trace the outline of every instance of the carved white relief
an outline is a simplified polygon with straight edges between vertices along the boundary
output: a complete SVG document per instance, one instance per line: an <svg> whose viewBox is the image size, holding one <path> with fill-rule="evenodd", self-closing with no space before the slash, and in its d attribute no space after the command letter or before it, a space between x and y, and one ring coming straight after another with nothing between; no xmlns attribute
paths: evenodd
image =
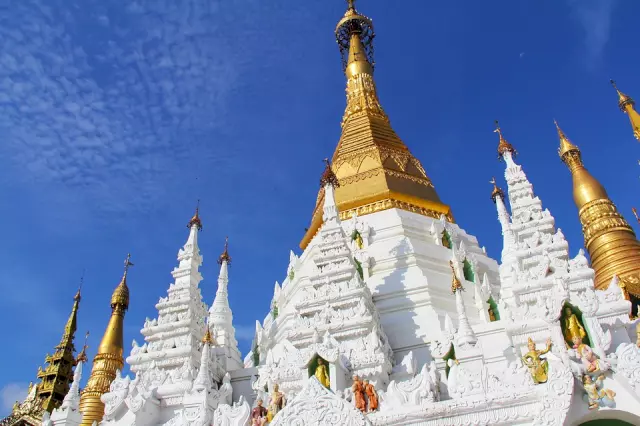
<svg viewBox="0 0 640 426"><path fill-rule="evenodd" d="M315 377L311 377L302 391L280 411L271 423L271 426L292 426L296 425L321 426L340 426L344 425L357 426L370 426L371 424L368 419L351 404L338 396L321 385Z"/></svg>

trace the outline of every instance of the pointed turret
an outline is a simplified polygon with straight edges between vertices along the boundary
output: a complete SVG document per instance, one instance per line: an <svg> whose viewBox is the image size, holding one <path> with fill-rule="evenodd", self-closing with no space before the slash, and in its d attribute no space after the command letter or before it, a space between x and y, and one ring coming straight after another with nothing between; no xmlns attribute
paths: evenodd
<svg viewBox="0 0 640 426"><path fill-rule="evenodd" d="M464 345L475 345L477 339L469 322L466 312L462 296L462 292L464 289L456 274L455 267L453 261L449 262L452 273L452 280L451 289L456 299L456 308L458 316L458 328L456 332L456 343L461 346Z"/></svg>
<svg viewBox="0 0 640 426"><path fill-rule="evenodd" d="M511 229L511 225L510 216L504 202L505 195L503 190L497 186L497 182L494 176L490 182L494 186L490 197L496 205L497 212L502 231L503 239L502 261L505 262L505 256L515 248L515 238Z"/></svg>
<svg viewBox="0 0 640 426"><path fill-rule="evenodd" d="M74 337L77 327L77 315L81 298L81 288L79 288L74 298L74 303L69 317L65 326L64 332L60 342L56 347L53 355L47 357L47 364L50 364L43 370L39 370L38 377L42 382L38 385L38 390L37 395L45 411L49 412L58 407L69 390L69 386L73 379L72 367L75 363L73 353L75 349L73 343Z"/></svg>
<svg viewBox="0 0 640 426"><path fill-rule="evenodd" d="M141 332L146 342L141 347L135 341L126 361L132 371L140 377L148 377L157 374L157 369L162 370L162 374L172 375L180 378L161 386L160 392L171 392L172 387L190 387L192 379L189 375L200 365L200 341L206 330L204 319L207 315L206 306L203 301L199 285L203 278L199 269L203 262L198 243L199 233L202 229L202 222L199 212L199 201L194 214L187 224L189 231L187 240L177 254L178 265L170 272L175 281L169 285L166 297L160 297L155 306L157 310L157 318L146 320ZM162 359L162 363L156 363L157 359ZM186 370L188 373L180 374Z"/></svg>
<svg viewBox="0 0 640 426"><path fill-rule="evenodd" d="M354 1L350 1L346 12L337 25L335 32L347 81L346 95L347 103L342 122L342 134L332 159L333 170L341 185L335 188L335 197L341 219L348 219L355 211L360 216L378 211L395 208L406 210L437 219L444 214L449 222L453 222L450 207L442 203L424 169L395 132L379 100L374 77L373 40L375 36L372 20L356 11ZM322 225L324 188L320 188L311 223L299 246L304 250Z"/></svg>
<svg viewBox="0 0 640 426"><path fill-rule="evenodd" d="M121 371L124 365L123 352L124 317L129 305L129 289L127 285L127 277L129 268L134 265L130 262L131 257L129 253L124 263L124 272L121 281L112 294L110 305L112 311L110 319L93 361L93 367L86 386L82 392L80 402L80 410L82 414L82 425L91 425L102 420L104 409L104 404L99 397L109 391L110 384L116 377L116 372Z"/></svg>
<svg viewBox="0 0 640 426"><path fill-rule="evenodd" d="M573 182L573 195L581 223L585 240L585 245L590 255L593 268L596 272L595 284L597 289L606 289L615 274L627 283L629 292L636 296L640 295L640 245L630 225L618 211L615 205L609 198L605 189L589 172L584 166L579 148L571 142L556 123L560 143L559 154L562 160L570 170Z"/></svg>
<svg viewBox="0 0 640 426"><path fill-rule="evenodd" d="M210 366L211 356L210 354L211 346L214 342L212 335L208 326L205 331L205 334L202 339L202 349L199 370L193 384L193 390L209 390L213 387L212 375Z"/></svg>
<svg viewBox="0 0 640 426"><path fill-rule="evenodd" d="M635 138L640 141L640 115L634 108L635 104L634 100L630 97L619 90L614 80L609 80L619 96L618 105L621 111L627 114L630 120L633 132Z"/></svg>
<svg viewBox="0 0 640 426"><path fill-rule="evenodd" d="M226 361L226 370L233 370L242 368L243 364L235 335L235 330L233 326L233 316L228 299L228 267L231 262L231 258L228 249L228 236L225 240L225 244L223 252L219 257L218 262L220 266L220 270L218 278L218 288L212 305L209 311L209 325L216 343L216 353L220 351L224 352L224 358Z"/></svg>
<svg viewBox="0 0 640 426"><path fill-rule="evenodd" d="M45 359L46 364L45 368L38 368L37 378L41 381L36 385L30 385L29 394L24 402L15 404L10 417L15 423L25 418L26 424L30 424L28 419L39 418L46 413L50 413L61 405L70 388L74 378L73 368L76 363L74 357L74 338L77 327L77 316L81 299L82 282L75 296L72 310L66 323L60 342L55 348L55 352L51 355L47 355ZM0 424L4 424L2 420L0 420Z"/></svg>

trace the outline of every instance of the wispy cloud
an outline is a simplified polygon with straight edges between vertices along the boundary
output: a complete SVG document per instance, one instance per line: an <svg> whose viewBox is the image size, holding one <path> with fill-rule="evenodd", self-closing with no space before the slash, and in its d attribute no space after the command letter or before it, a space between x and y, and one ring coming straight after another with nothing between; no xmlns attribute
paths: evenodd
<svg viewBox="0 0 640 426"><path fill-rule="evenodd" d="M11 412L13 406L16 401L22 401L26 398L28 389L28 384L20 383L10 383L5 385L0 390L0 401L2 412L7 414Z"/></svg>
<svg viewBox="0 0 640 426"><path fill-rule="evenodd" d="M128 7L116 11L112 5L93 0L70 5L66 1L25 0L14 4L0 19L0 153L15 166L17 179L39 183L53 182L80 195L82 201L99 205L102 212L110 213L147 208L167 193L167 183L197 174L189 164L190 159L218 155L222 150L212 150L209 132L224 120L225 102L235 82L233 55L226 35L216 24L217 1L138 0L129 2Z"/></svg>
<svg viewBox="0 0 640 426"><path fill-rule="evenodd" d="M613 13L618 0L567 0L574 16L579 22L584 32L584 42L587 55L587 64L592 67L597 65L609 40Z"/></svg>

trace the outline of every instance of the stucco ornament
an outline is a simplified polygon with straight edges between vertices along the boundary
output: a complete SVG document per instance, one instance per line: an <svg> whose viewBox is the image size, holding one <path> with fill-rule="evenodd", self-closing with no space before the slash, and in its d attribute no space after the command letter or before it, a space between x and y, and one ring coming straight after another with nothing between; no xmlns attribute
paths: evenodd
<svg viewBox="0 0 640 426"><path fill-rule="evenodd" d="M294 426L298 425L315 426L341 426L345 425L356 426L371 426L369 420L350 403L324 387L315 377L311 377L304 388L272 421L271 426Z"/></svg>

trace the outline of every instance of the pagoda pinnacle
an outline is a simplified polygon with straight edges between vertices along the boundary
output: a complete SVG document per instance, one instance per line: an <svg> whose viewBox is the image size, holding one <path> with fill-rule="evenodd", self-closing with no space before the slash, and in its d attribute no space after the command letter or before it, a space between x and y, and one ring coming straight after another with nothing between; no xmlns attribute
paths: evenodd
<svg viewBox="0 0 640 426"><path fill-rule="evenodd" d="M620 110L628 115L631 123L635 138L640 141L640 114L634 109L635 103L633 99L619 90L614 80L610 80L611 83L618 95L619 99L618 103Z"/></svg>
<svg viewBox="0 0 640 426"><path fill-rule="evenodd" d="M554 121L560 142L558 153L561 159L571 171L573 179L573 195L576 206L580 209L589 202L599 199L609 199L604 187L586 170L582 161L580 149L569 140L556 121Z"/></svg>
<svg viewBox="0 0 640 426"><path fill-rule="evenodd" d="M504 157L506 156L510 159L516 156L517 152L513 146L504 138L501 128L498 121L496 119L495 124L496 128L493 132L498 133L499 137L499 142L497 150L499 159L504 159L505 161L509 161Z"/></svg>
<svg viewBox="0 0 640 426"><path fill-rule="evenodd" d="M491 199L492 199L495 204L496 202L496 198L499 197L503 200L504 200L504 191L500 188L497 186L497 182L494 176L491 181L488 181L493 185L493 189L491 195Z"/></svg>
<svg viewBox="0 0 640 426"><path fill-rule="evenodd" d="M187 226L189 228L196 227L200 232L202 229L202 224L201 220L199 216L199 208L200 200L197 201L197 206L195 212L195 213L188 223Z"/></svg>
<svg viewBox="0 0 640 426"><path fill-rule="evenodd" d="M375 36L372 20L359 12L355 6L355 0L347 1L347 9L335 28L335 35L342 62L342 68L346 78L346 106L341 124L342 132L332 158L332 172L341 186L332 185L337 210L343 219L350 217L355 213L362 215L389 209L402 209L437 219L444 215L447 221L453 222L450 207L441 202L432 183L418 159L414 157L405 144L394 131L378 97L376 85L373 76L375 66L373 41ZM305 249L323 224L325 186L323 185L318 194L310 226L305 231L300 247Z"/></svg>
<svg viewBox="0 0 640 426"><path fill-rule="evenodd" d="M228 236L226 236L225 239L225 244L223 253L219 256L218 263L219 265L223 265L223 263L226 263L227 265L231 263L231 258L228 252Z"/></svg>
<svg viewBox="0 0 640 426"><path fill-rule="evenodd" d="M580 151L578 147L572 143L570 141L566 136L560 127L557 121L554 118L554 121L560 142L560 145L558 149L558 155L562 158L566 155L575 155L579 156L581 155Z"/></svg>
<svg viewBox="0 0 640 426"><path fill-rule="evenodd" d="M86 386L82 392L80 403L80 410L83 414L82 425L91 425L102 420L104 409L104 404L100 399L103 394L109 391L110 384L115 379L117 371L121 371L124 365L123 348L124 317L129 305L129 290L126 282L129 268L134 264L130 261L131 255L127 254L124 264L124 272L121 281L112 294L110 303L112 311L110 319L94 359L92 371Z"/></svg>
<svg viewBox="0 0 640 426"><path fill-rule="evenodd" d="M73 343L74 337L77 327L77 315L81 298L79 289L74 297L74 301L71 313L65 325L63 335L59 344L55 347L55 351L53 355L47 357L47 367L38 371L38 378L42 381L37 387L36 395L43 410L50 413L55 408L59 407L64 396L68 391L73 378L73 374L70 369L64 369L65 365L73 366L75 362L73 353L75 349Z"/></svg>

